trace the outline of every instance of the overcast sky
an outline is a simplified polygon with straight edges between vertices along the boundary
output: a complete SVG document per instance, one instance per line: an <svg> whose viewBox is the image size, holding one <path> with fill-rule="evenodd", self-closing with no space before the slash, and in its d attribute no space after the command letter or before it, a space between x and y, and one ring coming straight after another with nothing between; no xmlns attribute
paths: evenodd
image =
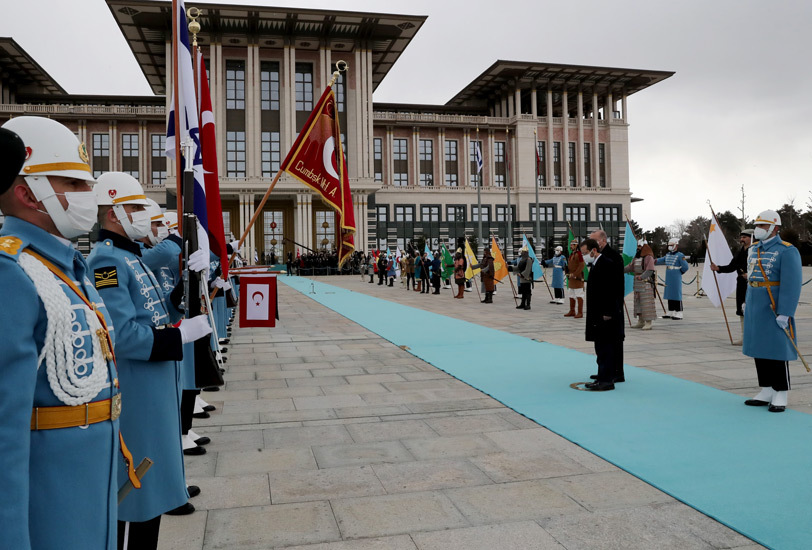
<svg viewBox="0 0 812 550"><path fill-rule="evenodd" d="M812 3L807 0L664 0L561 0L554 2L523 0L410 0L301 0L294 2L259 0L224 1L220 4L263 5L427 15L428 20L374 94L374 101L443 104L498 59L675 71L676 75L629 98L630 182L634 195L646 200L632 205L632 216L646 229L709 213L707 199L716 211L738 211L741 185L745 185L747 215L752 218L762 209L776 209L792 199L803 210L812 200L812 74L810 70ZM11 36L70 93L144 95L151 93L104 0L0 0L0 36Z"/></svg>

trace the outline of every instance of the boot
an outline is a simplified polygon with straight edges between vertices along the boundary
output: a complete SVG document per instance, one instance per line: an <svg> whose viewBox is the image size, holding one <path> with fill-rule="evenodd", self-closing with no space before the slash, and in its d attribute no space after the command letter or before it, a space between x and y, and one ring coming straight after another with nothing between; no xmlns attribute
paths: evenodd
<svg viewBox="0 0 812 550"><path fill-rule="evenodd" d="M422 281L418 281L414 290L414 291L421 292L422 292Z"/></svg>
<svg viewBox="0 0 812 550"><path fill-rule="evenodd" d="M485 295L485 299L480 302L483 303L492 303L492 298L491 300L492 292L488 292L486 291Z"/></svg>
<svg viewBox="0 0 812 550"><path fill-rule="evenodd" d="M526 310L530 310L531 308L530 304L531 302L531 294L528 294L524 308Z"/></svg>
<svg viewBox="0 0 812 550"><path fill-rule="evenodd" d="M642 327L640 327L642 331L643 330L652 330L653 326L652 320L651 322L650 320L644 322Z"/></svg>
<svg viewBox="0 0 812 550"><path fill-rule="evenodd" d="M577 312L574 318L582 318L583 316L583 307L584 299L578 296L577 301Z"/></svg>
<svg viewBox="0 0 812 550"><path fill-rule="evenodd" d="M389 285L387 286L392 287L393 287L393 284L394 278L389 278Z"/></svg>
<svg viewBox="0 0 812 550"><path fill-rule="evenodd" d="M642 317L638 317L638 322L631 328L635 328L642 329L646 322Z"/></svg>
<svg viewBox="0 0 812 550"><path fill-rule="evenodd" d="M744 316L739 316L740 321L741 331L742 337L732 342L732 345L738 346L743 345L744 320Z"/></svg>
<svg viewBox="0 0 812 550"><path fill-rule="evenodd" d="M456 298L463 299L464 297L464 285L458 285L458 294L454 297Z"/></svg>
<svg viewBox="0 0 812 550"><path fill-rule="evenodd" d="M522 295L521 298L521 302L517 307L516 305L516 309L524 309L525 306L527 301L525 295Z"/></svg>
<svg viewBox="0 0 812 550"><path fill-rule="evenodd" d="M569 311L563 316L567 317L574 317L575 315L575 301L574 297L569 299L570 307Z"/></svg>

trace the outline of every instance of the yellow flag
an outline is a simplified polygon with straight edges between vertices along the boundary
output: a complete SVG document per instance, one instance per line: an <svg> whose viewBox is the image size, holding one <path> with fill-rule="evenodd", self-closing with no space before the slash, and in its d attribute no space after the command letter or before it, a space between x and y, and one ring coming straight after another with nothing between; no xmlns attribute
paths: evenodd
<svg viewBox="0 0 812 550"><path fill-rule="evenodd" d="M509 275L508 269L504 258L494 237L492 237L491 252L494 259L494 278L496 281L500 281Z"/></svg>
<svg viewBox="0 0 812 550"><path fill-rule="evenodd" d="M480 270L478 262L473 252L466 237L465 241L465 245L464 254L467 262L467 266L465 274L466 279L471 279L480 273Z"/></svg>

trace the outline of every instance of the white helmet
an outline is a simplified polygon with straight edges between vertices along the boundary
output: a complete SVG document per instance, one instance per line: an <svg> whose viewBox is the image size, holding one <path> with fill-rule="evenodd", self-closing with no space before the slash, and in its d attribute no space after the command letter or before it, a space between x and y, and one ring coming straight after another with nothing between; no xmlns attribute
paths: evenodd
<svg viewBox="0 0 812 550"><path fill-rule="evenodd" d="M159 225L157 229L157 237L153 232L150 228L150 232L147 236L151 244L154 246L163 240L169 235L169 231L164 222L165 218L161 208L156 201L147 198L148 203L147 210L150 216L150 223L159 222Z"/></svg>
<svg viewBox="0 0 812 550"><path fill-rule="evenodd" d="M172 211L166 211L164 214L164 222L168 229L177 231L178 225L178 217L176 212Z"/></svg>
<svg viewBox="0 0 812 550"><path fill-rule="evenodd" d="M554 250L556 253L560 253L563 252L563 247L561 246L556 246Z"/></svg>
<svg viewBox="0 0 812 550"><path fill-rule="evenodd" d="M2 127L14 132L22 138L26 148L26 159L20 171L21 176L46 176L50 175L95 182L89 163L89 157L84 143L80 143L75 134L62 124L51 119L41 117L21 116L7 121Z"/></svg>
<svg viewBox="0 0 812 550"><path fill-rule="evenodd" d="M756 226L763 224L769 224L769 228L766 230L756 227L753 235L756 240L765 240L771 235L776 225L777 226L781 226L782 224L780 216L776 211L770 210L765 210L758 215L754 222Z"/></svg>
<svg viewBox="0 0 812 550"><path fill-rule="evenodd" d="M63 208L47 176L57 176L86 181L90 183L94 182L85 145L65 126L49 118L24 116L9 120L1 126L15 133L22 139L25 146L25 159L19 173L25 180L37 200L43 203L47 213L62 236L69 239L89 232L96 222L97 210L95 196L87 192L68 192L64 194L68 205L67 209Z"/></svg>
<svg viewBox="0 0 812 550"><path fill-rule="evenodd" d="M679 239L677 238L672 238L668 241L668 245L675 245L679 244Z"/></svg>
<svg viewBox="0 0 812 550"><path fill-rule="evenodd" d="M107 172L100 176L94 189L99 206L111 206L126 234L131 240L137 240L148 236L151 232L151 214L146 210L132 213L128 215L124 208L124 204L139 205L148 207L149 203L139 182L128 174L121 172Z"/></svg>

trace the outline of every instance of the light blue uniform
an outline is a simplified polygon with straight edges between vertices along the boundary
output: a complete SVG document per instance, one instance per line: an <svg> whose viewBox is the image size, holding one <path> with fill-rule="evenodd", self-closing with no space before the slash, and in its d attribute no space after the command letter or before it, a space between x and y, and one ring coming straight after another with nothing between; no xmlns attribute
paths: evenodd
<svg viewBox="0 0 812 550"><path fill-rule="evenodd" d="M786 335L775 321L776 315L784 315L790 318L791 334L796 335L794 317L800 296L802 284L802 272L800 255L798 249L788 243L783 242L777 236L765 241L759 241L748 249L748 283L744 311L744 325L743 354L754 358L786 361L797 359L797 354ZM765 280L781 283L769 287L776 304L776 312L772 310L768 287L751 285ZM759 255L766 278L759 267Z"/></svg>
<svg viewBox="0 0 812 550"><path fill-rule="evenodd" d="M171 235L153 247L142 251L142 259L144 263L153 272L161 287L164 297L168 299L174 290L179 289L178 285L181 281L180 261L181 247L181 239L175 235ZM181 390L192 390L197 389L195 385L194 343L183 344L183 358L181 370ZM181 312L175 312L170 308L170 321L174 323L182 317Z"/></svg>
<svg viewBox="0 0 812 550"><path fill-rule="evenodd" d="M81 254L38 227L14 217L6 217L0 242L0 284L5 292L0 318L3 335L2 384L0 388L0 519L0 547L14 549L116 549L116 495L119 484L115 473L121 461L118 439L119 422L109 420L81 427L31 431L32 407L64 406L51 389L45 363L37 367L45 336L47 319L43 304L32 281L18 263L22 250L27 247L50 261L75 283L102 312L113 335L110 317L91 281L87 264ZM86 364L74 371L82 378L93 373L91 340L81 299L54 276L72 307L75 320L74 360ZM117 377L113 362L107 362L106 383L95 397L89 398L87 402L109 399L118 392L111 382Z"/></svg>
<svg viewBox="0 0 812 550"><path fill-rule="evenodd" d="M666 287L663 295L666 300L682 301L682 275L690 269L683 253L678 251L674 252L669 251L666 255L655 260L655 265L667 265L665 281Z"/></svg>
<svg viewBox="0 0 812 550"><path fill-rule="evenodd" d="M122 388L127 388L121 418L121 432L136 463L147 456L155 462L144 480L141 490L132 491L119 507L118 520L142 523L188 502L180 436L180 365L177 361L182 358L180 331L175 328L162 328L170 319L160 286L154 275L142 262L137 244L123 237L102 229L100 239L87 260L96 278L96 286L107 305L117 330L116 356ZM127 473L119 469L119 485L124 482Z"/></svg>
<svg viewBox="0 0 812 550"><path fill-rule="evenodd" d="M564 270L568 262L567 258L562 254L544 261L544 265L547 267L552 267L553 271L551 287L555 289L564 289Z"/></svg>

